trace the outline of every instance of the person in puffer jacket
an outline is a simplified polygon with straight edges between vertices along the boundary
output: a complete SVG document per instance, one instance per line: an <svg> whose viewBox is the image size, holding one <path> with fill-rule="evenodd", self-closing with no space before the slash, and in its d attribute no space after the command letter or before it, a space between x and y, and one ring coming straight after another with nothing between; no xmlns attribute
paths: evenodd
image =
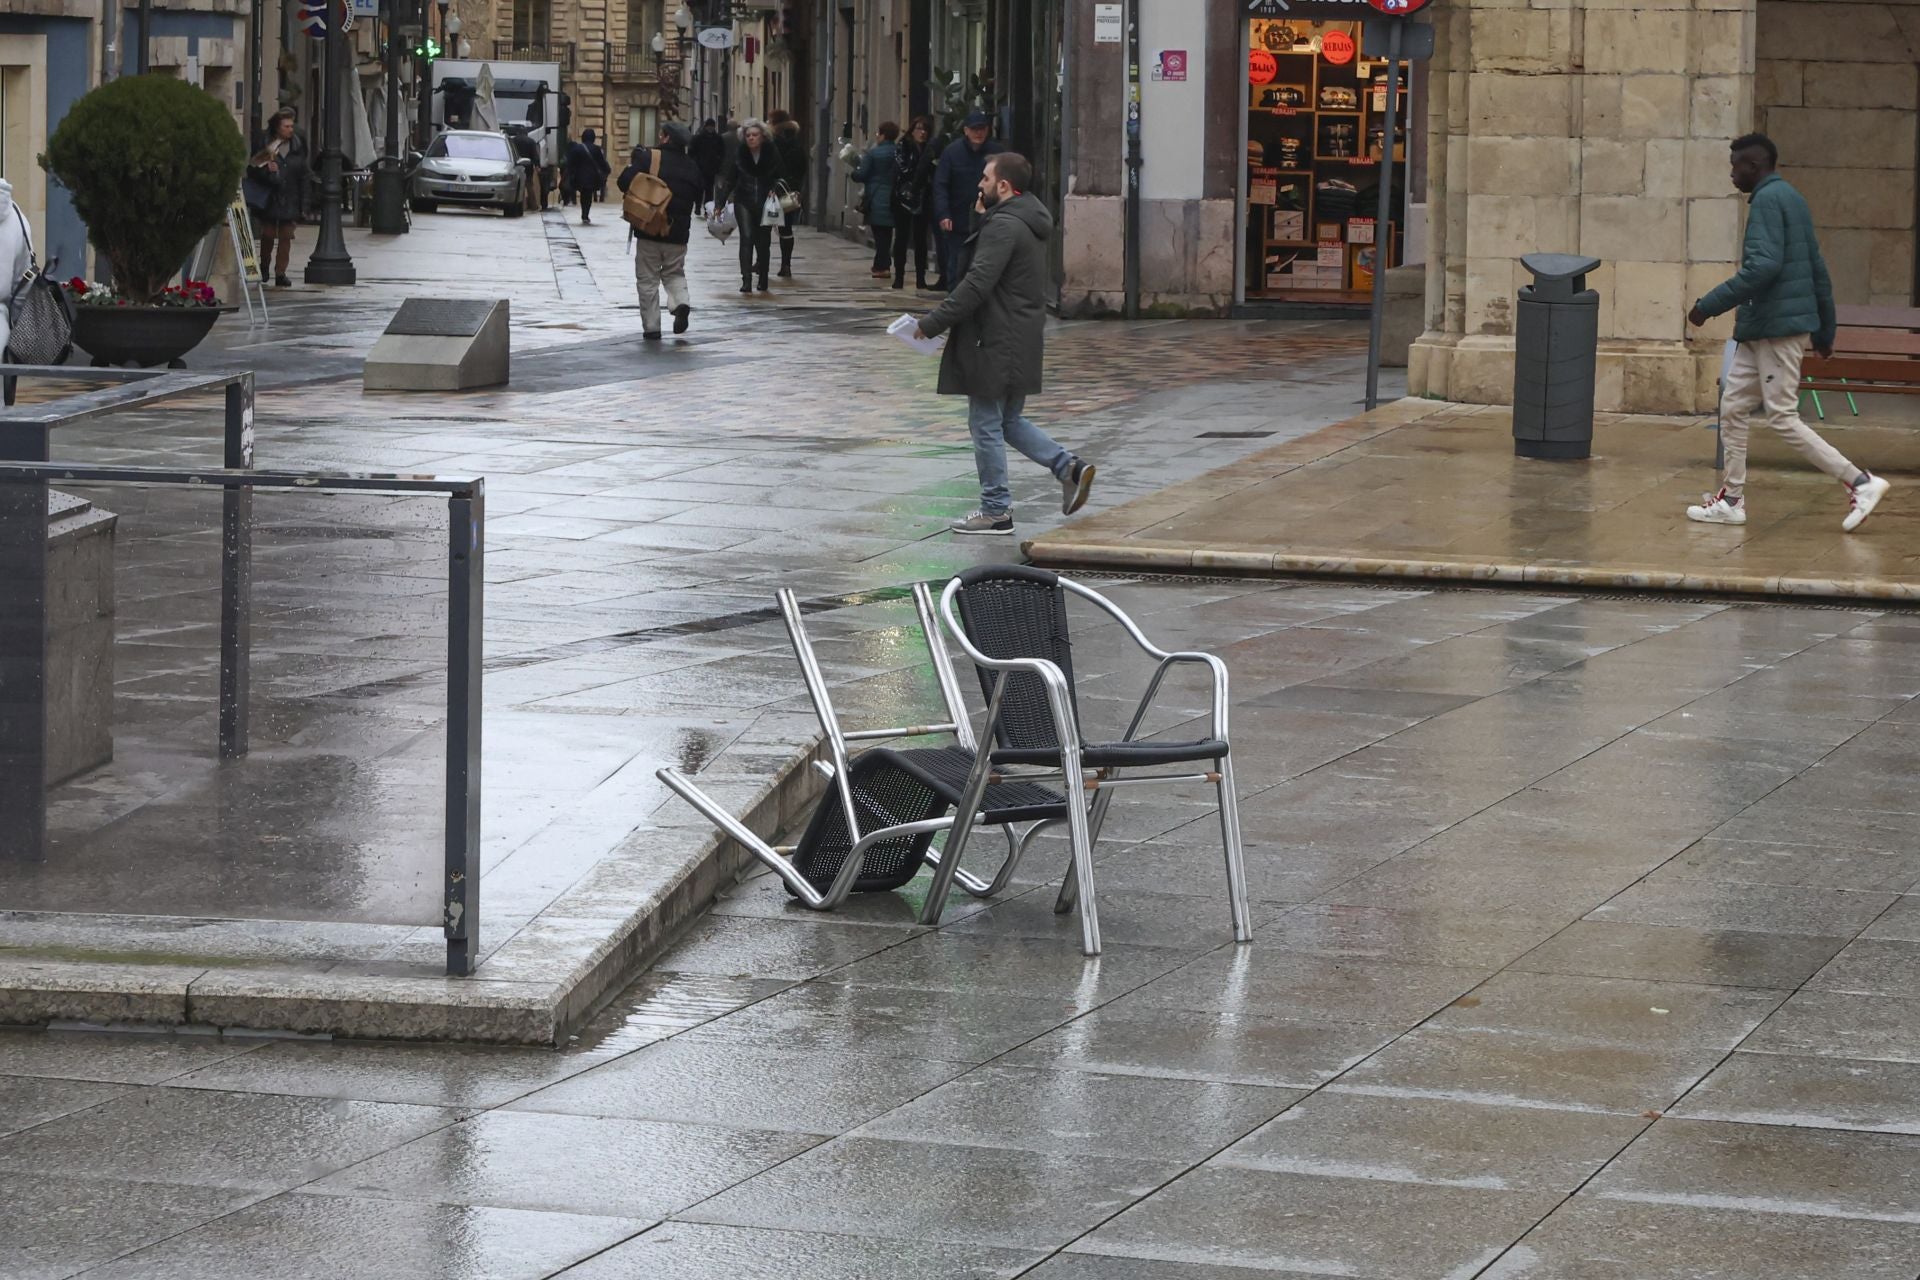
<svg viewBox="0 0 1920 1280"><path fill-rule="evenodd" d="M1731 143L1731 180L1736 189L1749 196L1750 207L1739 272L1694 303L1687 320L1696 327L1736 307L1735 357L1722 389L1721 435L1725 461L1720 489L1685 511L1690 521L1744 526L1748 514L1744 498L1749 429L1759 416L1814 466L1844 484L1850 505L1841 527L1850 533L1867 518L1892 486L1888 482L1859 468L1813 431L1799 415L1803 358L1809 343L1821 357L1831 357L1836 334L1836 313L1830 276L1819 248L1809 207L1800 193L1777 174L1777 145L1756 132Z"/></svg>

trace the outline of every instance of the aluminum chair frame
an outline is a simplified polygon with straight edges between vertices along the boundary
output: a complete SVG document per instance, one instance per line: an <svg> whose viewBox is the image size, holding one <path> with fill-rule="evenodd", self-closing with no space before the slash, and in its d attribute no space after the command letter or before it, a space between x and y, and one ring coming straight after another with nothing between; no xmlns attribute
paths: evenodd
<svg viewBox="0 0 1920 1280"><path fill-rule="evenodd" d="M686 776L671 766L658 769L655 776L776 875L808 909L833 911L848 898L868 850L875 843L896 837L951 830L957 823L958 811L943 817L861 831L851 784L852 743L951 734L960 748L979 755L952 662L941 636L929 587L920 582L913 587L913 597L948 718L943 722L848 731L841 726L794 591L782 587L775 597L821 730L828 759L813 764L827 777L854 843L825 891L815 887L788 858L795 846L772 846L717 803ZM986 898L1004 891L1037 834L1066 820L1046 819L1033 822L1023 834L1014 823L1002 824L1010 849L998 872L984 880L954 865L941 882L947 892L955 881L972 896ZM944 855L929 848L924 863L940 871ZM986 791L984 782L971 801L978 807ZM976 813L964 824L969 831L984 815Z"/></svg>
<svg viewBox="0 0 1920 1280"><path fill-rule="evenodd" d="M947 632L977 666L996 675L978 741L993 743L1002 699L1012 673L1028 673L1038 678L1044 687L1061 752L1061 769L1037 772L993 763L993 749L976 750L976 763L923 908L922 923L937 922L957 875L981 797L992 780L1061 781L1067 804L1071 860L1054 907L1062 915L1078 904L1084 955L1097 956L1102 948L1091 855L1116 789L1122 786L1209 782L1216 786L1234 942L1252 941L1251 917L1229 737L1228 672L1222 659L1200 651L1167 651L1154 644L1124 611L1096 591L1061 575L1055 578L1064 591L1095 606L1114 619L1138 648L1158 663L1121 741L1133 743L1169 671L1180 665L1206 665L1212 677L1211 737L1230 748L1214 760L1215 768L1209 772L1119 777L1119 767L1087 768L1083 762L1085 749L1069 682L1057 663L1041 658L994 659L974 646L955 610L963 585L959 577L949 581L940 598L940 615Z"/></svg>

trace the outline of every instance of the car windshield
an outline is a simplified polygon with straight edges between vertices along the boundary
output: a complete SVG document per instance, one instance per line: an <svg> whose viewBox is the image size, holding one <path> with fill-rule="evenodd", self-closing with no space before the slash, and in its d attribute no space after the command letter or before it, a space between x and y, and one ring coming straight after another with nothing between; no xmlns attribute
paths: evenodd
<svg viewBox="0 0 1920 1280"><path fill-rule="evenodd" d="M500 135L444 134L432 143L427 154L431 157L444 157L481 160L495 160L511 164L512 157L506 139Z"/></svg>

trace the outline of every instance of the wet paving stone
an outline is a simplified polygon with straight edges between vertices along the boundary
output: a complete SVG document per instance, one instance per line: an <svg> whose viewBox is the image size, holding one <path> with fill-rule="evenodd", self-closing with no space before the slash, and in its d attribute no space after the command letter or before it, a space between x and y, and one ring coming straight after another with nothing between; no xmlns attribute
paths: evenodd
<svg viewBox="0 0 1920 1280"><path fill-rule="evenodd" d="M477 1206L421 1204L296 1194L279 1196L148 1247L89 1273L118 1280L292 1280L319 1275L348 1280L382 1280L399 1275L447 1280L538 1280L635 1234L650 1223L572 1213L543 1213Z"/></svg>
<svg viewBox="0 0 1920 1280"><path fill-rule="evenodd" d="M1749 1124L1861 1130L1920 1134L1920 1063L1737 1051L1691 1092L1671 1114L1684 1118L1733 1121Z"/></svg>
<svg viewBox="0 0 1920 1280"><path fill-rule="evenodd" d="M124 1086L38 1077L0 1076L0 1136L31 1128L37 1125L109 1100L128 1091Z"/></svg>
<svg viewBox="0 0 1920 1280"><path fill-rule="evenodd" d="M1512 967L1519 971L1795 990L1847 945L1844 938L1585 920L1571 925L1515 961Z"/></svg>
<svg viewBox="0 0 1920 1280"><path fill-rule="evenodd" d="M1046 1155L1022 1151L850 1137L836 1139L681 1214L692 1221L937 1242L1048 1250L1058 1248L1168 1182L1182 1166L1169 1160L1145 1161L1086 1155Z"/></svg>
<svg viewBox="0 0 1920 1280"><path fill-rule="evenodd" d="M675 1280L895 1280L906 1275L921 1280L1005 1280L1034 1273L1028 1269L1045 1255L1040 1252L951 1243L928 1244L799 1231L721 1226L687 1222L668 1222L562 1273L564 1280L634 1280L638 1277L671 1277Z"/></svg>
<svg viewBox="0 0 1920 1280"><path fill-rule="evenodd" d="M217 1218L262 1197L261 1192L104 1179L72 1178L44 1173L0 1175L0 1274L15 1280L58 1280Z"/></svg>
<svg viewBox="0 0 1920 1280"><path fill-rule="evenodd" d="M465 1108L497 1107L544 1086L586 1070L608 1056L589 1052L559 1053L542 1049L513 1049L455 1045L423 1046L383 1042L316 1042L282 1041L265 1043L254 1052L171 1079L170 1087Z"/></svg>

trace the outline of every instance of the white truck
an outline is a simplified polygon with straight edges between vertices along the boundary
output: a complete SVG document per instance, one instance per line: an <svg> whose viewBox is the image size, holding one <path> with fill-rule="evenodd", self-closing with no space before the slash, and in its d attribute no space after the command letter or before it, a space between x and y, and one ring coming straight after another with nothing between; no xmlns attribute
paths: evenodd
<svg viewBox="0 0 1920 1280"><path fill-rule="evenodd" d="M562 161L563 133L560 63L440 58L432 63L431 121L436 135L449 129L503 130L511 133L524 130L538 147L542 169L556 168Z"/></svg>

